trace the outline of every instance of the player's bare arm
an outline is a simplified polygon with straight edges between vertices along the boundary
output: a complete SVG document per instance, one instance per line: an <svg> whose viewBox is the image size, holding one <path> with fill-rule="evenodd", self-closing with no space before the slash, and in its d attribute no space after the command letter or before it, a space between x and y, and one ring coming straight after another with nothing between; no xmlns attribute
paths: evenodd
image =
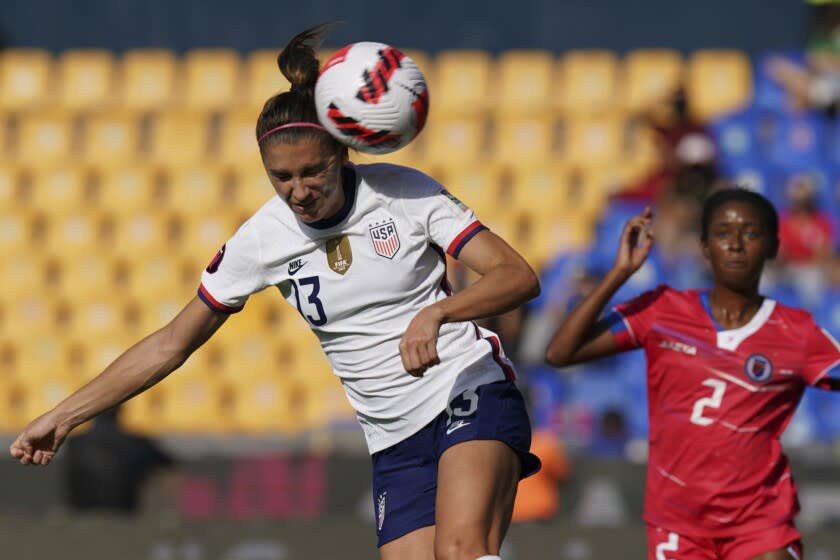
<svg viewBox="0 0 840 560"><path fill-rule="evenodd" d="M195 298L168 324L139 342L126 351L95 378L61 402L53 409L31 422L11 445L10 450L12 456L24 464L46 465L51 461L63 441L72 429L107 409L144 391L156 384L176 369L225 322L227 315L217 313L208 308L200 299Z"/></svg>
<svg viewBox="0 0 840 560"><path fill-rule="evenodd" d="M644 212L628 221L623 231L615 263L611 269L591 294L578 306L573 310L553 336L546 350L545 359L550 365L563 366L608 356L617 352L618 348L613 336L604 323L597 321L604 307L616 292L641 266L647 258L653 243L652 220L652 211L648 207Z"/></svg>
<svg viewBox="0 0 840 560"><path fill-rule="evenodd" d="M412 320L402 338L400 345L401 357L406 370L413 375L422 375L427 368L439 363L436 346L440 326L445 323L467 321L496 315L510 310L539 295L540 290L538 277L529 264L501 238L489 231L482 231L473 237L463 248L458 257L461 262L480 275L479 280L465 289L422 310Z"/></svg>

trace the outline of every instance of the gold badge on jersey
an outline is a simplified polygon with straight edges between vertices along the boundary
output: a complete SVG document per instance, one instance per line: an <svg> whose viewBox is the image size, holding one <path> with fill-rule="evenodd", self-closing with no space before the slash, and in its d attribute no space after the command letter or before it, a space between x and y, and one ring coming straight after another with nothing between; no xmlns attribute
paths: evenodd
<svg viewBox="0 0 840 560"><path fill-rule="evenodd" d="M348 237L345 235L330 239L326 241L326 245L327 261L330 268L337 273L344 275L352 264L353 259L351 246Z"/></svg>

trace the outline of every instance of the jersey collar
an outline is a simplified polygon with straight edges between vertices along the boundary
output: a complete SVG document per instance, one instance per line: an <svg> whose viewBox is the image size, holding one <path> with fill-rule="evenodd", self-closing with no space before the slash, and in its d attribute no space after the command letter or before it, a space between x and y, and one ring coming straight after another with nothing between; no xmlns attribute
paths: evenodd
<svg viewBox="0 0 840 560"><path fill-rule="evenodd" d="M717 346L723 349L734 351L743 341L756 332L765 324L771 315L775 307L776 301L765 297L760 307L748 323L739 328L726 330L717 322L711 310L708 291L701 291L699 294L700 301L717 332Z"/></svg>

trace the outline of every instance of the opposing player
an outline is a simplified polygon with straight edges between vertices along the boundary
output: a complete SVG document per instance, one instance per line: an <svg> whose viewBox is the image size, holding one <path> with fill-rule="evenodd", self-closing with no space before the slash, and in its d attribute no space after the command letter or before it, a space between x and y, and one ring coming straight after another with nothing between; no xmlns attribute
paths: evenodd
<svg viewBox="0 0 840 560"><path fill-rule="evenodd" d="M374 504L381 559L496 559L509 522L518 481L537 469L540 461L529 453L530 427L522 397L513 382L514 373L495 334L478 328L471 320L505 312L539 293L538 279L528 264L501 239L484 228L472 212L434 180L413 169L384 164L354 166L348 162L348 152L319 125L312 94L320 66L313 51L324 29L318 26L293 38L277 60L292 89L267 101L255 128L266 172L278 196L272 198L235 233L204 271L198 294L172 322L128 350L95 379L29 425L11 446L11 453L23 463L48 464L70 430L104 410L151 387L177 368L234 313L242 309L250 295L275 285L315 331L357 414L373 456ZM476 283L455 295L449 294L445 265L446 252L482 276Z"/></svg>
<svg viewBox="0 0 840 560"><path fill-rule="evenodd" d="M758 289L764 263L778 251L778 218L774 208L763 196L739 188L718 191L707 199L702 214L701 247L715 278L711 290L677 291L664 285L616 308L599 321L601 311L619 287L643 264L653 243L651 210L630 220L624 230L615 264L591 295L578 306L556 332L547 349L546 360L560 367L642 347L647 357L650 439L644 518L648 526L649 560L776 560L801 558L800 536L793 522L799 506L790 467L778 440L793 414L806 386L831 387L827 373L840 363L840 346L804 311L789 307L762 296Z"/></svg>

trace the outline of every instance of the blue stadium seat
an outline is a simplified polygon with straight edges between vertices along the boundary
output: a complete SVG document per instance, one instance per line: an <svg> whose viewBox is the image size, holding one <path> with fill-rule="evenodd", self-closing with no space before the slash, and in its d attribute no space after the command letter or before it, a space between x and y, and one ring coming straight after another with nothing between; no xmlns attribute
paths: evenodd
<svg viewBox="0 0 840 560"><path fill-rule="evenodd" d="M540 273L541 292L539 296L527 304L530 311L539 310L548 305L556 305L558 301L564 301L573 287L573 280L576 276L592 269L591 257L588 251L577 251L560 254L544 266Z"/></svg>
<svg viewBox="0 0 840 560"><path fill-rule="evenodd" d="M816 428L815 437L820 441L830 442L839 437L840 437L840 402L838 402L838 395L832 392L814 389L810 389L806 391L809 408L812 413L815 420Z"/></svg>
<svg viewBox="0 0 840 560"><path fill-rule="evenodd" d="M816 190L817 207L822 211L834 216L840 215L840 202L834 192L836 182L839 178L837 170L827 165L809 165L804 164L785 168L777 168L771 172L770 188L765 194L777 208L780 213L789 209L787 190L789 182L798 175L806 175L810 177Z"/></svg>
<svg viewBox="0 0 840 560"><path fill-rule="evenodd" d="M750 161L740 161L728 167L724 165L722 172L726 178L742 187L746 188L767 196L773 189L773 183L778 180L778 174L765 161L758 159Z"/></svg>
<svg viewBox="0 0 840 560"><path fill-rule="evenodd" d="M726 169L742 164L752 162L762 157L762 150L759 137L759 116L757 111L750 109L746 109L716 120L709 125L710 131L714 138L718 149L718 158L722 167Z"/></svg>
<svg viewBox="0 0 840 560"><path fill-rule="evenodd" d="M561 412L564 407L569 395L568 379L566 375L548 366L534 366L521 370L521 376L524 381L523 390L527 392L527 397L532 425L538 429L550 429L558 423Z"/></svg>
<svg viewBox="0 0 840 560"><path fill-rule="evenodd" d="M805 57L803 51L768 51L759 56L755 63L754 96L754 106L761 109L777 112L787 112L787 93L781 85L770 77L768 69L769 62L773 57L780 56L803 66L805 65Z"/></svg>
<svg viewBox="0 0 840 560"><path fill-rule="evenodd" d="M840 287L834 287L828 291L823 299L824 303L815 313L815 319L818 324L829 332L836 339L840 340ZM837 402L838 406L840 406L840 402Z"/></svg>
<svg viewBox="0 0 840 560"><path fill-rule="evenodd" d="M761 291L766 296L785 305L793 307L802 308L803 304L800 296L794 286L787 284L779 283L774 285L763 287Z"/></svg>
<svg viewBox="0 0 840 560"><path fill-rule="evenodd" d="M807 112L795 115L780 115L774 119L772 133L768 140L768 157L770 162L786 169L796 169L804 167L818 167L824 165L828 158L827 142L829 135L827 124L823 115L817 112Z"/></svg>
<svg viewBox="0 0 840 560"><path fill-rule="evenodd" d="M643 211L646 204L642 202L623 201L613 201L609 203L596 226L595 233L595 243L591 255L592 259L591 263L597 271L604 273L612 266L622 231L627 221Z"/></svg>

